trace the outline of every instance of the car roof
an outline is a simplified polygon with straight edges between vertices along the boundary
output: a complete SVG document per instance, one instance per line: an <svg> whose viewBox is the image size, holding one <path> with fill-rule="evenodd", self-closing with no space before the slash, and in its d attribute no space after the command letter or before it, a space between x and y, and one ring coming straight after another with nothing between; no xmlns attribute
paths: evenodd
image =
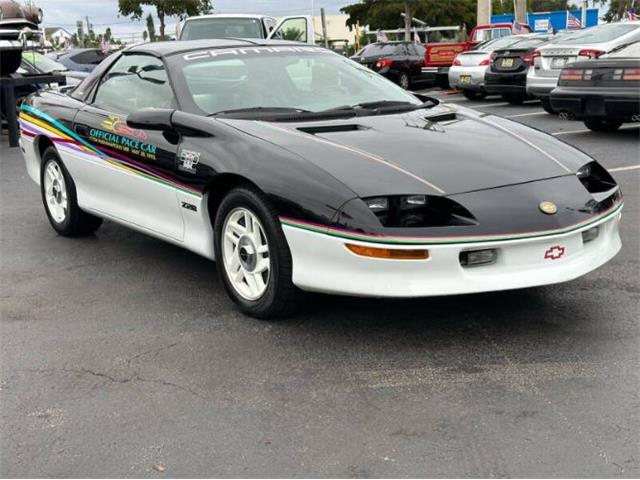
<svg viewBox="0 0 640 480"><path fill-rule="evenodd" d="M189 17L184 20L186 21L198 19L217 18L260 18L269 17L268 15L256 14L244 14L240 13L228 14L223 14L220 13L216 14L210 14L194 16Z"/></svg>
<svg viewBox="0 0 640 480"><path fill-rule="evenodd" d="M219 39L185 40L173 41L151 42L134 45L124 50L126 53L133 52L146 53L161 57L184 53L192 51L236 47L273 46L282 46L284 45L306 47L311 47L311 45L304 43L282 40L251 39L231 38L221 38Z"/></svg>

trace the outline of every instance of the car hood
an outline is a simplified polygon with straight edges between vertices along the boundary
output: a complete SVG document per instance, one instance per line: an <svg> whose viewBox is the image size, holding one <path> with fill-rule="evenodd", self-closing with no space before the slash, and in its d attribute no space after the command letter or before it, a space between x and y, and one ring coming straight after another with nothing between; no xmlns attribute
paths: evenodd
<svg viewBox="0 0 640 480"><path fill-rule="evenodd" d="M583 165L591 161L590 157L544 133L495 116L485 116L461 107L442 104L436 107L402 114L373 116L317 122L289 122L277 123L224 118L219 120L250 135L279 146L304 158L342 182L360 197L417 193L449 195L535 181L574 173Z"/></svg>

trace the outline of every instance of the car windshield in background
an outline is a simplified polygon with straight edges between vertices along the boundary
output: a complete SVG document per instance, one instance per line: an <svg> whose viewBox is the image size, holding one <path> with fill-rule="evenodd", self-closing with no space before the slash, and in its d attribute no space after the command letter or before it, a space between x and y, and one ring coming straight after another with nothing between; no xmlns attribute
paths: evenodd
<svg viewBox="0 0 640 480"><path fill-rule="evenodd" d="M240 38L264 38L263 28L259 19L255 18L203 18L205 19L191 20L186 22L180 37L181 40L191 40L221 38L227 38L231 37Z"/></svg>
<svg viewBox="0 0 640 480"><path fill-rule="evenodd" d="M615 23L611 24L605 24L589 28L583 31L576 33L565 38L562 38L560 42L553 42L569 45L599 43L608 42L633 31L639 28L637 24L629 23Z"/></svg>
<svg viewBox="0 0 640 480"><path fill-rule="evenodd" d="M523 40L524 37L518 36L507 36L509 37L504 37L487 42L479 46L478 50L490 52L496 50L509 47L511 45Z"/></svg>
<svg viewBox="0 0 640 480"><path fill-rule="evenodd" d="M23 60L31 65L35 65L36 69L41 72L46 73L58 71L66 71L67 69L64 65L58 62L39 53L31 51L23 51L22 56Z"/></svg>
<svg viewBox="0 0 640 480"><path fill-rule="evenodd" d="M207 114L243 109L260 109L265 110L286 109L313 112L379 102L407 104L411 107L422 105L421 100L370 70L342 56L319 47L256 47L198 51L179 56L176 83L177 91L189 96L182 103L193 103L196 108Z"/></svg>
<svg viewBox="0 0 640 480"><path fill-rule="evenodd" d="M537 47L545 43L547 43L548 39L547 37L539 37L535 38L529 38L522 40L518 41L511 45L509 45L509 48L520 49L528 49Z"/></svg>
<svg viewBox="0 0 640 480"><path fill-rule="evenodd" d="M624 58L640 58L640 41L635 41L635 42L619 46L602 57L611 58L617 58L615 57Z"/></svg>
<svg viewBox="0 0 640 480"><path fill-rule="evenodd" d="M361 56L390 55L398 53L400 48L402 44L396 43L381 43L377 44L372 44L368 46L361 50L360 55Z"/></svg>

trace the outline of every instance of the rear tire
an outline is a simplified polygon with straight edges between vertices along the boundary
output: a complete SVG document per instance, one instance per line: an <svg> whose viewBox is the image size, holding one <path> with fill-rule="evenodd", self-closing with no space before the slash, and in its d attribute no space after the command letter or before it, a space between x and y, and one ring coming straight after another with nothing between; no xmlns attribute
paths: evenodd
<svg viewBox="0 0 640 480"><path fill-rule="evenodd" d="M250 316L265 319L284 316L292 313L297 309L301 293L292 283L292 260L290 251L275 210L265 195L250 187L244 186L233 189L223 199L218 209L214 223L214 244L217 270L221 281L227 293L243 312Z"/></svg>
<svg viewBox="0 0 640 480"><path fill-rule="evenodd" d="M400 87L406 90L409 90L410 86L410 81L409 76L405 73L401 73L401 74L398 80L398 83Z"/></svg>
<svg viewBox="0 0 640 480"><path fill-rule="evenodd" d="M546 112L550 114L555 115L558 113L552 106L549 98L542 98L540 99L542 107Z"/></svg>
<svg viewBox="0 0 640 480"><path fill-rule="evenodd" d="M61 160L56 149L52 147L48 147L43 154L40 180L41 190L41 195L47 216L53 228L59 235L72 237L93 234L100 226L103 220L80 209L77 202L76 190L74 182Z"/></svg>
<svg viewBox="0 0 640 480"><path fill-rule="evenodd" d="M608 132L617 131L623 123L622 121L612 120L596 117L584 117L584 123L587 128L593 131Z"/></svg>
<svg viewBox="0 0 640 480"><path fill-rule="evenodd" d="M512 105L520 105L525 101L526 97L527 96L515 94L510 94L508 95L503 95L503 99L507 102Z"/></svg>
<svg viewBox="0 0 640 480"><path fill-rule="evenodd" d="M487 95L482 92L467 89L463 89L462 92L464 96L465 97L470 100L478 100L482 99Z"/></svg>

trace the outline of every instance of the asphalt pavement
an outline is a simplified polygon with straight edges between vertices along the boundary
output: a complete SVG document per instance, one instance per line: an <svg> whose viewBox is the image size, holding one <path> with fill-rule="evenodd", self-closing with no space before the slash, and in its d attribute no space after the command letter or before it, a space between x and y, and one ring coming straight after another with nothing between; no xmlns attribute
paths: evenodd
<svg viewBox="0 0 640 480"><path fill-rule="evenodd" d="M613 172L625 195L622 229L623 251L604 267L570 283L518 291L414 300L377 300L313 295L301 315L271 323L244 317L229 303L217 279L212 261L106 221L94 238L69 239L57 236L47 222L37 186L28 178L19 149L9 149L4 135L0 147L0 477L273 477L640 477L640 265L640 128L635 125L611 134L586 131L582 123L550 116L535 102L513 107L496 98L477 101L431 92L436 96L544 130L590 154Z"/></svg>

